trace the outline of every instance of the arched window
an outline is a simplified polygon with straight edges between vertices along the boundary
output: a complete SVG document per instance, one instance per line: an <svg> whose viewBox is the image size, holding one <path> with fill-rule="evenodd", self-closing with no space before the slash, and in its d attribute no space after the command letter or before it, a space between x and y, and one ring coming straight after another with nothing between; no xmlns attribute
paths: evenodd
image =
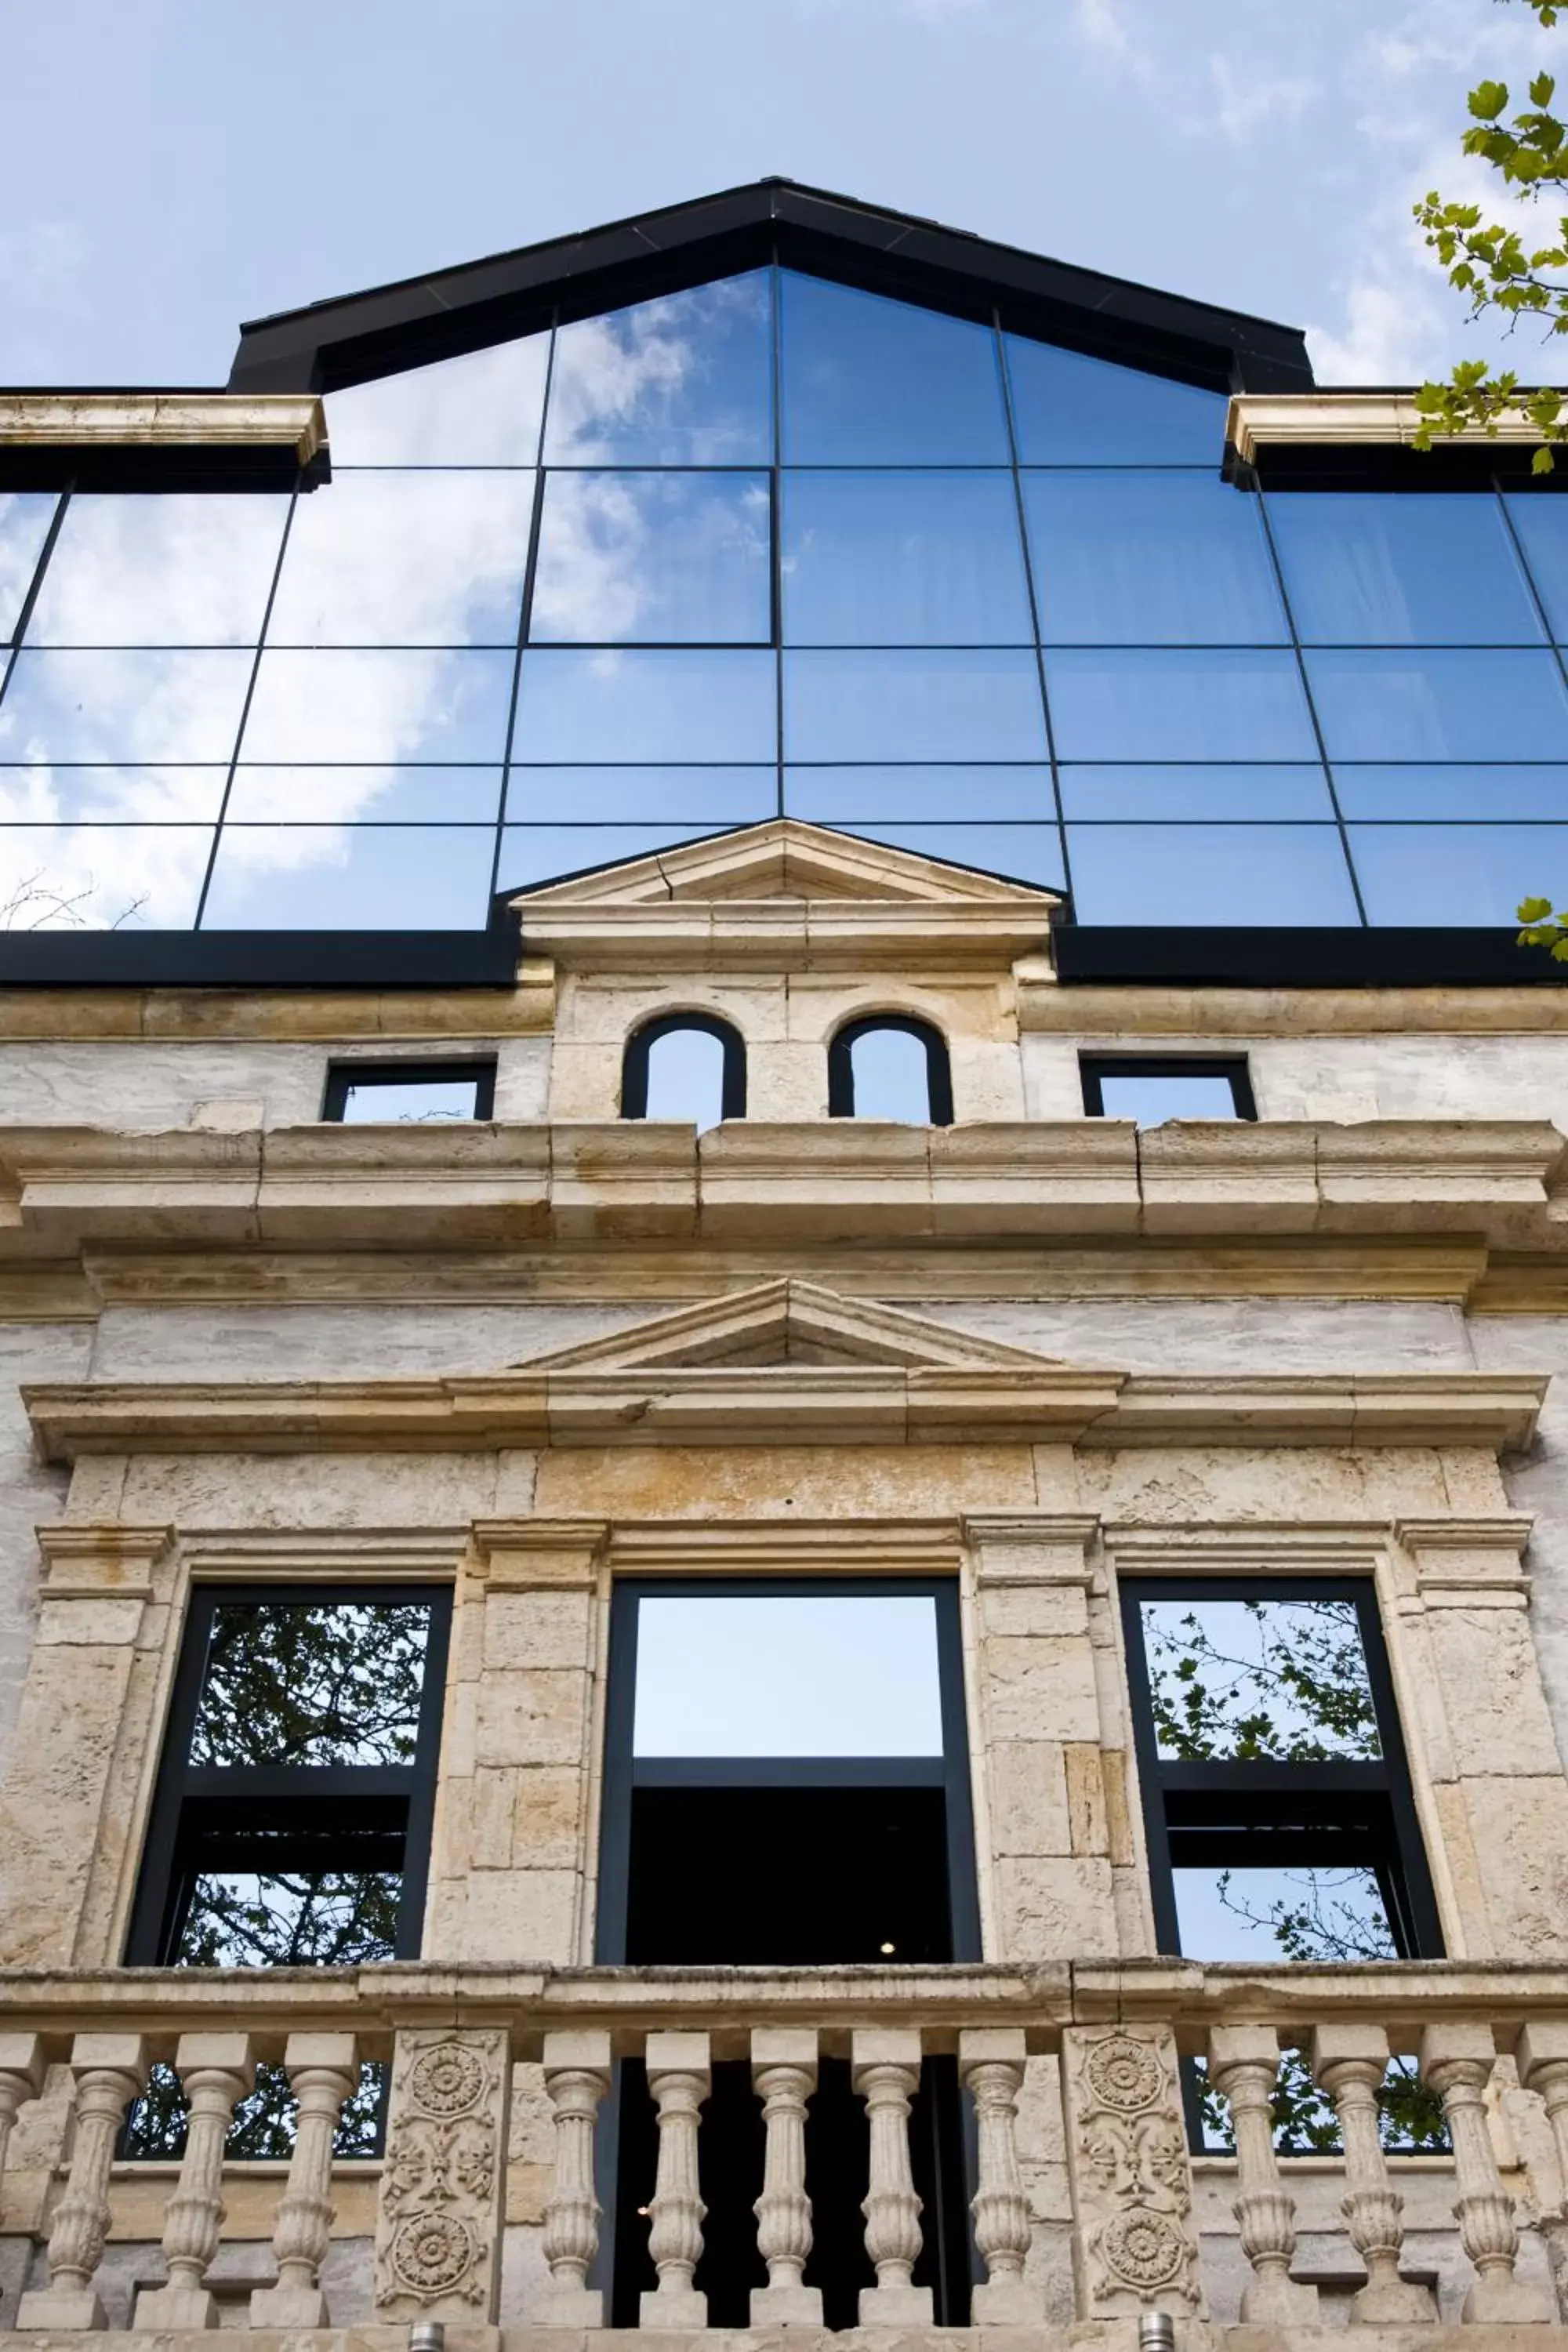
<svg viewBox="0 0 1568 2352"><path fill-rule="evenodd" d="M952 1124L953 1116L950 1064L945 1041L932 1025L910 1015L878 1014L847 1024L831 1041L828 1056L828 1105L830 1116L937 1125Z"/></svg>
<svg viewBox="0 0 1568 2352"><path fill-rule="evenodd" d="M725 1119L744 1118L746 1104L745 1048L741 1035L729 1023L700 1013L675 1013L648 1021L627 1040L623 1068L621 1111L624 1118L692 1122L701 1132Z"/></svg>

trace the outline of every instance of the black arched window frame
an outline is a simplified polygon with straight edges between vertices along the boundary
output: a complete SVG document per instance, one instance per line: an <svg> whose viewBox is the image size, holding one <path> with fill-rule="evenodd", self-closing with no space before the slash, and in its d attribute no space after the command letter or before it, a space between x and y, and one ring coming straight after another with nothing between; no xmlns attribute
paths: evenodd
<svg viewBox="0 0 1568 2352"><path fill-rule="evenodd" d="M723 1120L745 1118L747 1082L745 1044L738 1030L719 1016L696 1012L679 1012L660 1015L642 1024L627 1040L623 1061L620 1117L630 1120L647 1118L650 1049L664 1036L692 1030L717 1038L722 1048L721 1108Z"/></svg>
<svg viewBox="0 0 1568 2352"><path fill-rule="evenodd" d="M945 1039L933 1024L917 1016L895 1013L876 1013L847 1023L834 1036L828 1047L828 1112L833 1118L855 1117L852 1048L860 1038L885 1030L910 1035L922 1042L926 1051L929 1124L943 1127L954 1123L950 1058Z"/></svg>

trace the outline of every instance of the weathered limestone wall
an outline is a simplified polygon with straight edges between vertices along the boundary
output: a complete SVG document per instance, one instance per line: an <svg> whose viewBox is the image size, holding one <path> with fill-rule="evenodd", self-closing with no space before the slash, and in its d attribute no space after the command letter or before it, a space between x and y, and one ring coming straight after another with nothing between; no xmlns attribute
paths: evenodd
<svg viewBox="0 0 1568 2352"><path fill-rule="evenodd" d="M64 1508L68 1477L63 1470L42 1466L35 1457L31 1432L18 1391L23 1381L79 1379L87 1372L94 1336L91 1324L0 1324L0 1770L9 1750L36 1627L40 1560L34 1528L58 1518Z"/></svg>

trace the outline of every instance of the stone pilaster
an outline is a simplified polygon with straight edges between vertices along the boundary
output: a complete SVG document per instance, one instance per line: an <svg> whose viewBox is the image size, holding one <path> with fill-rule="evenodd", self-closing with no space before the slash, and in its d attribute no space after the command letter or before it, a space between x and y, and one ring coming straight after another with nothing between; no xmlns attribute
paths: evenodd
<svg viewBox="0 0 1568 2352"><path fill-rule="evenodd" d="M430 2319L493 2324L497 2315L510 2073L505 2030L453 2030L399 2032L395 2050L388 2130L374 2257L374 2317L380 2322Z"/></svg>
<svg viewBox="0 0 1568 2352"><path fill-rule="evenodd" d="M1067 2028L1061 2052L1068 2157L1076 2220L1074 2248L1079 2317L1097 2320L1152 2308L1201 2315L1197 2242L1192 2215L1192 2185L1173 2035L1164 2027Z"/></svg>

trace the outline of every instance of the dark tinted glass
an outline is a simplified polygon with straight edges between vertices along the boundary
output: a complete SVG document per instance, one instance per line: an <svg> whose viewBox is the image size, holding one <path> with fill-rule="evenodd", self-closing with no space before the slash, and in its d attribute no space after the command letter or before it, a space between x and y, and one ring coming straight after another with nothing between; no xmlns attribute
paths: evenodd
<svg viewBox="0 0 1568 2352"><path fill-rule="evenodd" d="M1217 470L1224 454L1226 397L1100 360L1009 334L1005 338L1015 424L1021 460L1026 465L1195 464Z"/></svg>
<svg viewBox="0 0 1568 2352"><path fill-rule="evenodd" d="M1081 922L1148 926L1269 926L1354 924L1360 919L1338 831L1333 826L1210 824L1125 826L1077 824L1068 827L1075 912Z"/></svg>
<svg viewBox="0 0 1568 2352"><path fill-rule="evenodd" d="M701 1131L719 1124L722 1118L722 1087L724 1055L722 1041L710 1033L693 1028L668 1031L647 1046L647 1118L693 1123Z"/></svg>
<svg viewBox="0 0 1568 2352"><path fill-rule="evenodd" d="M1554 657L1545 651L1319 651L1306 656L1308 672L1330 760L1385 761L1563 760L1568 757L1568 703Z"/></svg>
<svg viewBox="0 0 1568 2352"><path fill-rule="evenodd" d="M382 466L530 467L536 463L551 336L544 332L331 394L325 404L334 467Z"/></svg>
<svg viewBox="0 0 1568 2352"><path fill-rule="evenodd" d="M428 1605L219 1602L214 1612L203 1683L189 1753L192 1764L217 1766L410 1763L415 1756L429 1621Z"/></svg>
<svg viewBox="0 0 1568 2352"><path fill-rule="evenodd" d="M504 475L460 470L413 472L385 471L345 475L324 491L299 500L268 626L268 643L281 646L515 645L530 530L533 477L525 471Z"/></svg>
<svg viewBox="0 0 1568 2352"><path fill-rule="evenodd" d="M260 656L240 751L251 762L370 763L498 761L503 755L516 656L504 651L366 650L268 650Z"/></svg>
<svg viewBox="0 0 1568 2352"><path fill-rule="evenodd" d="M1495 496L1447 493L1308 493L1270 495L1269 512L1298 632L1304 642L1326 644L1533 644L1543 634Z"/></svg>
<svg viewBox="0 0 1568 2352"><path fill-rule="evenodd" d="M54 493L0 492L0 646L12 642L58 501Z"/></svg>
<svg viewBox="0 0 1568 2352"><path fill-rule="evenodd" d="M1027 644L1033 635L1013 479L1009 473L906 472L792 474L785 476L782 557L785 639L805 645Z"/></svg>
<svg viewBox="0 0 1568 2352"><path fill-rule="evenodd" d="M1047 750L1036 657L1024 650L827 652L798 651L784 656L784 752L789 759L816 761L873 760L910 762L925 760L1025 761L1044 757Z"/></svg>
<svg viewBox="0 0 1568 2352"><path fill-rule="evenodd" d="M492 826L279 826L225 824L203 918L203 929L479 929L486 912L495 838Z"/></svg>
<svg viewBox="0 0 1568 2352"><path fill-rule="evenodd" d="M244 650L82 651L25 648L16 656L0 707L0 759L96 762L109 764L226 761L231 758L254 656Z"/></svg>
<svg viewBox="0 0 1568 2352"><path fill-rule="evenodd" d="M762 821L777 814L776 767L611 766L512 768L507 804L509 821L554 824L567 811L581 824L679 821L697 830Z"/></svg>
<svg viewBox="0 0 1568 2352"><path fill-rule="evenodd" d="M1284 651L1062 650L1047 654L1046 670L1058 751L1065 760L1310 761L1317 750L1294 656Z"/></svg>
<svg viewBox="0 0 1568 2352"><path fill-rule="evenodd" d="M1538 819L1568 823L1568 766L1472 764L1408 766L1339 764L1335 771L1335 787L1342 810L1346 817L1395 821Z"/></svg>
<svg viewBox="0 0 1568 2352"><path fill-rule="evenodd" d="M1133 470L1026 474L1024 487L1041 633L1044 641L1074 644L1284 643L1288 633L1257 499L1207 476Z"/></svg>
<svg viewBox="0 0 1568 2352"><path fill-rule="evenodd" d="M1037 822L1055 817L1049 768L1043 766L869 766L789 768L784 776L785 814L829 824L883 819L924 822L983 819Z"/></svg>
<svg viewBox="0 0 1568 2352"><path fill-rule="evenodd" d="M1333 810L1324 770L1321 766L1239 764L1215 766L1066 765L1059 771L1064 813L1069 817L1089 820L1332 821Z"/></svg>
<svg viewBox="0 0 1568 2352"><path fill-rule="evenodd" d="M1230 1120L1238 1117L1231 1080L1218 1074L1196 1073L1190 1075L1117 1074L1103 1070L1100 1076L1102 1117L1135 1120L1140 1126L1153 1127L1173 1119Z"/></svg>
<svg viewBox="0 0 1568 2352"><path fill-rule="evenodd" d="M253 644L259 633L289 507L286 497L195 495L75 496L67 509L28 627L28 643L37 646L235 646Z"/></svg>
<svg viewBox="0 0 1568 2352"><path fill-rule="evenodd" d="M770 496L766 476L731 473L567 471L547 475L531 620L533 640L601 642L767 642L771 637Z"/></svg>
<svg viewBox="0 0 1568 2352"><path fill-rule="evenodd" d="M782 451L786 464L1007 464L1009 453L995 336L989 328L788 271L782 273Z"/></svg>
<svg viewBox="0 0 1568 2352"><path fill-rule="evenodd" d="M1517 906L1526 897L1558 895L1568 859L1568 826L1476 824L1459 826L1358 824L1350 827L1351 843L1371 922L1392 925L1517 926Z"/></svg>
<svg viewBox="0 0 1568 2352"><path fill-rule="evenodd" d="M637 651L601 653L542 647L527 654L522 661L513 756L529 761L553 763L609 761L638 763L702 761L738 763L773 759L776 751L775 663L765 651Z"/></svg>
<svg viewBox="0 0 1568 2352"><path fill-rule="evenodd" d="M1556 492L1510 497L1507 501L1508 512L1525 555L1534 586L1542 604L1553 638L1568 639L1568 506Z"/></svg>
<svg viewBox="0 0 1568 2352"><path fill-rule="evenodd" d="M552 462L608 465L766 463L772 457L770 288L768 273L757 271L561 327L557 334L545 437L546 456Z"/></svg>

